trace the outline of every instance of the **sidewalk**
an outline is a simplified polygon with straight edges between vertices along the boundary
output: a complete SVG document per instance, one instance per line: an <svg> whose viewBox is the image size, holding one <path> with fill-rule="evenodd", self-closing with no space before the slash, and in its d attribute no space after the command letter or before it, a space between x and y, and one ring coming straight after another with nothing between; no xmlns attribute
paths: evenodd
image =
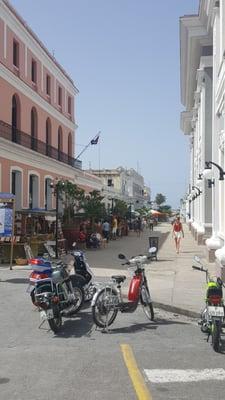
<svg viewBox="0 0 225 400"><path fill-rule="evenodd" d="M123 237L114 241L110 241L108 246L99 250L87 250L86 255L89 263L97 279L102 277L106 277L110 278L112 274L125 274L129 279L130 275L125 266L121 267L121 262L118 258L118 253L123 253L129 257L139 254L145 254L148 248L149 236L159 236L159 242L158 261L152 261L146 268L146 273L149 283L151 294L155 305L166 310L194 317L198 316L204 303L205 293L205 274L192 269L194 255L198 255L203 261L208 268L211 274L214 274L215 268L214 264L208 264L204 258L204 246L197 245L187 227L184 223L184 229L185 237L182 241L180 254L176 254L174 240L171 233L173 227L168 223L163 223L155 227L153 233L146 229L139 238L134 232L130 232L128 237ZM7 270L4 265L4 277L8 276L11 277L13 273L18 273L22 276L28 277L29 273L26 267L13 266L13 271ZM126 292L130 281L127 278L125 290Z"/></svg>

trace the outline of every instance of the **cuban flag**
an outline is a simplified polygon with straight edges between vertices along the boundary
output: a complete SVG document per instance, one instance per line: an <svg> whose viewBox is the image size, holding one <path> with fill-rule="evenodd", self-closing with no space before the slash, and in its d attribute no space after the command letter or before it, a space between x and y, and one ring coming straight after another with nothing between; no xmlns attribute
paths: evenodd
<svg viewBox="0 0 225 400"><path fill-rule="evenodd" d="M91 141L91 145L96 145L98 142L100 135L100 131Z"/></svg>

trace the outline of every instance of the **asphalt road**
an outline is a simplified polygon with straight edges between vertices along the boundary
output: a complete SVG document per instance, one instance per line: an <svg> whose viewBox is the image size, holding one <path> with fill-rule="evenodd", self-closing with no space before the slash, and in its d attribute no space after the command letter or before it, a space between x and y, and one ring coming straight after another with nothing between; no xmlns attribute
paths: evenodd
<svg viewBox="0 0 225 400"><path fill-rule="evenodd" d="M137 395L138 380L131 381L132 365L124 361L123 344L127 346L133 354L140 374L143 378L150 399L157 400L173 399L182 400L224 400L225 386L225 354L215 354L194 320L157 310L155 323L148 321L141 308L132 314L119 314L109 333L103 333L95 328L92 323L90 308L84 309L73 319L64 319L64 324L58 337L53 334L46 323L39 329L39 314L32 304L26 292L28 271L11 271L1 270L0 293L0 400L7 400L60 400L64 399L71 400L124 400L147 399Z"/></svg>

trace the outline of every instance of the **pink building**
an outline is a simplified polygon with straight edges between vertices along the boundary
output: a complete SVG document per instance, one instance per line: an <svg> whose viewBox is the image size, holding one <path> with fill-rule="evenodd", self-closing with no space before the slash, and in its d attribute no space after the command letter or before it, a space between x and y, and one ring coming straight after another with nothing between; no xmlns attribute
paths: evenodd
<svg viewBox="0 0 225 400"><path fill-rule="evenodd" d="M49 210L54 206L52 192L49 184L56 179L68 179L85 188L100 189L102 184L99 179L88 174L75 167L74 153L76 124L74 115L75 97L78 91L73 82L64 70L27 25L7 0L0 0L0 192L13 192L16 196L16 210L39 208Z"/></svg>

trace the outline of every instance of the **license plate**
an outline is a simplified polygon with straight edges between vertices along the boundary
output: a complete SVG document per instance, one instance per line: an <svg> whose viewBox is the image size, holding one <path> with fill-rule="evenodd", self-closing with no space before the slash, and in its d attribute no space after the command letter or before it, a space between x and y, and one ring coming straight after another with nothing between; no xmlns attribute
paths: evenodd
<svg viewBox="0 0 225 400"><path fill-rule="evenodd" d="M42 321L45 320L52 319L54 317L53 310L51 309L49 309L45 311L43 310L40 311L40 318Z"/></svg>
<svg viewBox="0 0 225 400"><path fill-rule="evenodd" d="M208 309L208 313L209 311L210 316L215 317L224 317L224 308L222 307L209 306Z"/></svg>

